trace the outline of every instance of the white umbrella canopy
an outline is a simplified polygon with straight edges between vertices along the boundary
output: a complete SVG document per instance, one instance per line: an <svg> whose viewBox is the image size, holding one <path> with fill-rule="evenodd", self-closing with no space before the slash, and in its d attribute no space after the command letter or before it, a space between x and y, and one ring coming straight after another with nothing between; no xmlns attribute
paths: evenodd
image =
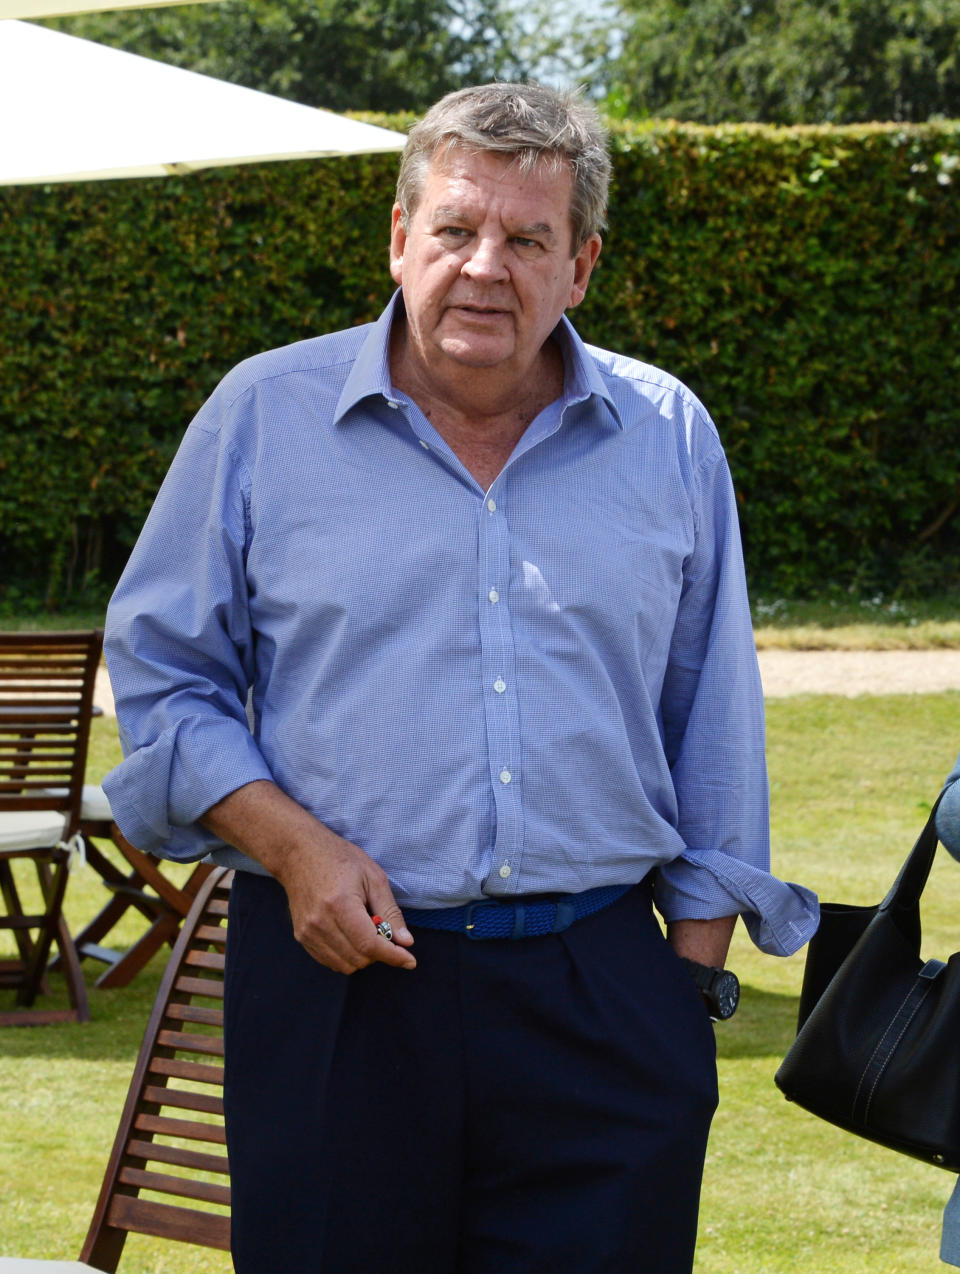
<svg viewBox="0 0 960 1274"><path fill-rule="evenodd" d="M198 0L0 0L0 19L33 19L121 9L157 7L175 4L194 3Z"/></svg>
<svg viewBox="0 0 960 1274"><path fill-rule="evenodd" d="M402 149L404 135L27 23L7 19L0 26L0 185L171 175L216 166Z"/></svg>

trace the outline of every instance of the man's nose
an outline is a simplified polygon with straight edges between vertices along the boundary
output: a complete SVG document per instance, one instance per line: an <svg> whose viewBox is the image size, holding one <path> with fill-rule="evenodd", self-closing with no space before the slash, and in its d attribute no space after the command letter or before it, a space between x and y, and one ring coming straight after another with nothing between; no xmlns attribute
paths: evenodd
<svg viewBox="0 0 960 1274"><path fill-rule="evenodd" d="M491 236L487 237L477 237L474 249L467 258L462 267L462 272L475 280L487 282L503 280L507 275L505 256L505 244Z"/></svg>

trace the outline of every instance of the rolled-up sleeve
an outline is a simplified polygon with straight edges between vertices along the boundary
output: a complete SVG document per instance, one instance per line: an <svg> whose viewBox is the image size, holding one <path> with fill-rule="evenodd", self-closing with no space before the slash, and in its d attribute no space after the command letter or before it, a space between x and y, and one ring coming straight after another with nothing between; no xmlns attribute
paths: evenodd
<svg viewBox="0 0 960 1274"><path fill-rule="evenodd" d="M250 731L246 710L247 692L253 680L253 645L249 619L245 564L249 527L249 475L241 458L217 426L221 402L215 394L188 429L108 609L105 648L125 760L103 780L113 814L123 833L136 847L186 861L202 857L221 843L196 822L213 804L248 782L272 777Z"/></svg>
<svg viewBox="0 0 960 1274"><path fill-rule="evenodd" d="M815 932L819 916L816 896L806 888L778 880L770 874L769 808L763 699L748 604L734 493L727 465L718 447L695 471L696 539L686 569L662 697L664 743L676 793L678 830L686 848L678 857L659 868L655 882L657 905L666 920L709 919L741 913L752 940L765 952L784 955L799 949Z"/></svg>

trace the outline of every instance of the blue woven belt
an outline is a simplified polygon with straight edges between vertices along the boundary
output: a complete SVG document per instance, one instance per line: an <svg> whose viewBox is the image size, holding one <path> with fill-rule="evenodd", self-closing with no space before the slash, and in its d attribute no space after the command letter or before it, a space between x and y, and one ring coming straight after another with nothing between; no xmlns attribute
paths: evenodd
<svg viewBox="0 0 960 1274"><path fill-rule="evenodd" d="M576 921L590 915L611 904L624 895L632 886L628 884L598 887L581 893L503 901L483 900L448 909L426 910L403 908L404 919L408 925L460 933L473 940L500 939L513 939L542 936L563 931Z"/></svg>

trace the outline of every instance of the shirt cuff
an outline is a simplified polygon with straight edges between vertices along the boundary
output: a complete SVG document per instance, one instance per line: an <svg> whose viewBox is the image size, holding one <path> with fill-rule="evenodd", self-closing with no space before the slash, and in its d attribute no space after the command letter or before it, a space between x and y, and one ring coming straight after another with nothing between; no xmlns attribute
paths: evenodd
<svg viewBox="0 0 960 1274"><path fill-rule="evenodd" d="M819 903L816 895L806 887L782 881L763 870L716 850L686 850L676 859L661 866L656 873L654 891L656 904L667 923L683 919L711 919L738 913L742 915L750 938L759 949L769 954L785 956L795 953L811 938L819 923Z"/></svg>
<svg viewBox="0 0 960 1274"><path fill-rule="evenodd" d="M126 838L139 849L165 857L189 861L203 857L224 842L195 821L226 795L251 782L273 777L248 728L231 718L187 718L163 733L155 742L132 753L103 779L103 787L110 801L113 817Z"/></svg>

